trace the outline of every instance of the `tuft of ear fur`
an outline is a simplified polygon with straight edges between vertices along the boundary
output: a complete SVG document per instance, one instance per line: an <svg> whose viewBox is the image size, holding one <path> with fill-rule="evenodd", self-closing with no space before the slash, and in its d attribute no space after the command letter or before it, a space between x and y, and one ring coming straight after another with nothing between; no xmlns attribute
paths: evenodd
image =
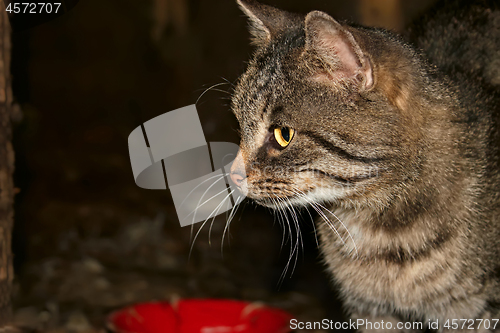
<svg viewBox="0 0 500 333"><path fill-rule="evenodd" d="M374 86L373 70L369 59L362 51L352 34L339 23L327 14L320 11L314 11L307 14L305 21L306 41L306 51L311 52L316 56L320 58L322 63L326 64L329 67L327 73L318 73L314 79L321 81L336 81L345 79L358 80L364 90L369 90Z"/></svg>
<svg viewBox="0 0 500 333"><path fill-rule="evenodd" d="M238 4L244 13L248 16L250 25L250 32L252 36L252 43L257 46L264 46L268 44L272 38L278 35L284 30L293 26L300 22L299 16L270 6L264 5L254 0L237 0Z"/></svg>

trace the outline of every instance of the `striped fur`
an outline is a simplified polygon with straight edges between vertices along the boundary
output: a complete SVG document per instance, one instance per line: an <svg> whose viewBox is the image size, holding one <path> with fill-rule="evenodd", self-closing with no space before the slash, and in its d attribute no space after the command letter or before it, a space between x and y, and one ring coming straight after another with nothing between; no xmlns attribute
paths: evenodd
<svg viewBox="0 0 500 333"><path fill-rule="evenodd" d="M496 1L444 1L430 14L418 22L408 34L415 44L410 44L386 31L342 24L321 12L312 12L304 17L287 13L249 0L239 0L240 5L250 18L257 51L236 87L231 106L241 126L240 152L231 172L247 175L239 187L260 204L275 208L314 205L323 209L317 223L324 261L345 302L345 307L353 318L368 318L372 320L439 320L442 325L447 319L500 319L500 209L499 138L500 90L497 77L500 59L500 8ZM291 127L296 132L289 146L283 149L272 140L275 127ZM466 50L455 52L454 47L468 45ZM337 221L335 231L328 221ZM483 327L475 331L489 331Z"/></svg>

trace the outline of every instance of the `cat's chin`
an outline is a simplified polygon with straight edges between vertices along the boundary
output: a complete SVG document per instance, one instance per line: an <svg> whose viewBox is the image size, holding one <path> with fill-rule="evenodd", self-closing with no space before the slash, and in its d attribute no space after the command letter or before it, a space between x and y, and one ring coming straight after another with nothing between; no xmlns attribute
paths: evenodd
<svg viewBox="0 0 500 333"><path fill-rule="evenodd" d="M316 204L327 203L332 203L341 200L347 196L345 190L341 190L334 188L317 188L307 192L302 192L298 195L292 196L286 196L280 197L276 196L248 197L256 203L262 206L274 209L281 209L289 207L307 207Z"/></svg>
<svg viewBox="0 0 500 333"><path fill-rule="evenodd" d="M260 199L252 199L252 201L261 206L267 207L269 208L276 209L277 207L277 205L270 200L272 199L267 198L264 198Z"/></svg>
<svg viewBox="0 0 500 333"><path fill-rule="evenodd" d="M268 208L275 209L281 209L283 208L295 206L295 207L299 206L303 206L303 204L298 202L296 197L279 197L273 196L275 197L269 197L251 198L251 200L257 204Z"/></svg>

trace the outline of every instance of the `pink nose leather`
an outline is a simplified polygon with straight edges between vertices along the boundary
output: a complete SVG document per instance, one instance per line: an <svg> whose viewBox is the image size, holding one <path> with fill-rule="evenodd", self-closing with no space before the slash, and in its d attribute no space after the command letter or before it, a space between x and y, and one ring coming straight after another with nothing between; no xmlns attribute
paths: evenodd
<svg viewBox="0 0 500 333"><path fill-rule="evenodd" d="M241 150L239 150L237 155L231 167L230 173L230 177L233 182L239 187L241 187L241 185L246 176L245 170L245 166Z"/></svg>
<svg viewBox="0 0 500 333"><path fill-rule="evenodd" d="M244 178L244 177L237 173L232 173L231 171L230 177L233 182L239 187L241 187L241 184Z"/></svg>

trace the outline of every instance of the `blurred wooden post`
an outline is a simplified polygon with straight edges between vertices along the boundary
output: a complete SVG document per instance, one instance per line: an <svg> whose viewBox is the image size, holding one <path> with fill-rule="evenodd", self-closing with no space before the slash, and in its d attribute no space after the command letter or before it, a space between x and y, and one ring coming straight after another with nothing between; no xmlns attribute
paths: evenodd
<svg viewBox="0 0 500 333"><path fill-rule="evenodd" d="M362 24L369 26L383 27L384 28L394 30L399 32L403 30L405 24L402 9L401 0L360 0L359 5L359 12Z"/></svg>
<svg viewBox="0 0 500 333"><path fill-rule="evenodd" d="M0 16L0 331L5 332L6 325L10 323L12 314L11 303L11 297L13 274L11 246L11 237L13 222L13 202L14 196L13 187L14 153L11 141L11 129L12 95L10 69L11 44L10 27L3 0L1 1L0 8L1 11Z"/></svg>
<svg viewBox="0 0 500 333"><path fill-rule="evenodd" d="M188 24L188 0L153 0L153 13L154 25L152 31L152 37L154 41L159 42L168 24L171 24L175 28L177 33L182 34L186 32Z"/></svg>

